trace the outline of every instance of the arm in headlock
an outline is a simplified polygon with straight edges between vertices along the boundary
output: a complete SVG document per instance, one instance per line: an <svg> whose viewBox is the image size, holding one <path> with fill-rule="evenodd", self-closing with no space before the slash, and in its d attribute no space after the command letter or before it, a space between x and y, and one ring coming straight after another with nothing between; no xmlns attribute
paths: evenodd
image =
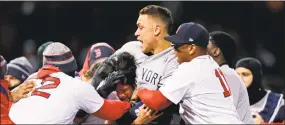
<svg viewBox="0 0 285 125"><path fill-rule="evenodd" d="M172 104L172 102L167 99L160 91L156 90L140 89L138 89L138 95L142 102L148 107L154 110L162 110L166 108Z"/></svg>
<svg viewBox="0 0 285 125"><path fill-rule="evenodd" d="M97 117L107 120L115 120L121 117L124 113L130 109L131 105L129 102L124 101L108 100L104 99L104 103L103 105L97 112L93 113L92 114Z"/></svg>

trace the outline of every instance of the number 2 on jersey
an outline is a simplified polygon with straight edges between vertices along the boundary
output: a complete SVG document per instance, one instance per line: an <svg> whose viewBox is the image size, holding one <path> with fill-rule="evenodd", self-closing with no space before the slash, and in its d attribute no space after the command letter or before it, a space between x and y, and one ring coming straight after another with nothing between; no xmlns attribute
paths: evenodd
<svg viewBox="0 0 285 125"><path fill-rule="evenodd" d="M50 94L45 92L39 91L41 89L52 89L57 87L60 83L60 79L56 78L57 77L53 77L47 76L49 77L45 77L44 80L43 78L41 83L43 86L40 87L34 90L31 95L34 96L34 95L41 96L48 99L50 96ZM52 84L44 85L43 85L46 81L47 82L48 81L53 82Z"/></svg>
<svg viewBox="0 0 285 125"><path fill-rule="evenodd" d="M219 69L215 69L215 73L216 77L218 77L224 91L223 93L225 98L226 97L227 97L231 95L231 92L227 84L227 82L221 70Z"/></svg>

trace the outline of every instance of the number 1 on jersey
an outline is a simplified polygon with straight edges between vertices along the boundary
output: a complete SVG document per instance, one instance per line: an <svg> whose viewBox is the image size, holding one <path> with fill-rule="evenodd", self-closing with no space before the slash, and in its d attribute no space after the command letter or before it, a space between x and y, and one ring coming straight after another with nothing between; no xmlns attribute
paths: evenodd
<svg viewBox="0 0 285 125"><path fill-rule="evenodd" d="M218 77L224 91L223 93L225 98L226 97L227 97L231 95L231 92L227 84L227 82L221 70L219 69L215 69L215 73L216 77Z"/></svg>

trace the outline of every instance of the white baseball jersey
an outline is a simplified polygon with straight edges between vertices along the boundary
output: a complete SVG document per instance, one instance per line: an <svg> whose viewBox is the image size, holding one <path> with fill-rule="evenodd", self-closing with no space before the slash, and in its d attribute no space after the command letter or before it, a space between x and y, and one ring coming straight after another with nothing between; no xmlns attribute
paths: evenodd
<svg viewBox="0 0 285 125"><path fill-rule="evenodd" d="M86 124L94 124L92 125L96 124L100 124L103 125L105 122L105 120L97 117L93 115L89 115L87 119L82 123L83 125ZM107 98L109 100L119 100L118 96L117 95L116 91L115 91L111 93L110 94Z"/></svg>
<svg viewBox="0 0 285 125"><path fill-rule="evenodd" d="M221 69L228 84L234 99L234 104L236 108L240 118L244 123L249 124L254 124L254 123L250 109L250 106L248 93L245 85L242 80L234 69L232 69L227 65L223 65L219 68Z"/></svg>
<svg viewBox="0 0 285 125"><path fill-rule="evenodd" d="M75 116L80 108L88 113L93 113L100 109L104 102L103 98L101 98L93 86L78 79L73 78L61 72L60 72L50 74L47 78L43 80L39 79L33 79L36 80L36 89L29 93L30 97L22 99L16 103L12 105L9 114L11 120L17 124L68 124L72 123Z"/></svg>
<svg viewBox="0 0 285 125"><path fill-rule="evenodd" d="M180 103L180 114L186 123L187 124L201 124L212 123L237 124L242 123L237 113L236 109L234 105L233 98L230 94L229 88L226 83L221 71L217 63L208 55L205 55L194 58L192 61L180 64L177 70L173 74L166 82L164 86L159 89L164 96L168 99L175 104Z"/></svg>
<svg viewBox="0 0 285 125"><path fill-rule="evenodd" d="M140 87L147 88L151 90L156 90L163 85L164 85L165 80L172 75L173 71L178 67L179 63L177 62L177 58L174 53L174 49L171 47L157 54L156 54L149 56L145 55L141 50L141 45L142 43L138 41L133 41L127 43L120 48L120 49L115 52L115 54L126 51L133 55L135 57L137 65L137 72L136 70L137 79L136 77L137 83L137 87L140 88Z"/></svg>

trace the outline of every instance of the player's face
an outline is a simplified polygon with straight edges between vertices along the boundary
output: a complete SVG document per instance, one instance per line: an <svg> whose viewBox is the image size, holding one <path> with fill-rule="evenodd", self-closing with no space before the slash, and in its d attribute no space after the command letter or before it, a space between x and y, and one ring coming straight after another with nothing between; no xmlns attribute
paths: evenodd
<svg viewBox="0 0 285 125"><path fill-rule="evenodd" d="M133 94L134 89L133 89L131 85L125 84L126 85L122 84L118 84L116 88L117 95L121 101L130 101L131 98Z"/></svg>
<svg viewBox="0 0 285 125"><path fill-rule="evenodd" d="M20 84L21 82L19 79L11 75L5 75L4 78L6 80L9 82L9 88L11 88Z"/></svg>
<svg viewBox="0 0 285 125"><path fill-rule="evenodd" d="M245 84L247 88L252 84L253 78L252 72L248 69L247 68L239 67L236 69L236 71L240 76Z"/></svg>
<svg viewBox="0 0 285 125"><path fill-rule="evenodd" d="M137 40L141 41L142 43L142 47L141 45L142 52L146 53L150 53L153 49L156 43L155 42L155 36L154 29L155 31L154 21L152 17L148 15L142 14L144 15L140 15L137 21L137 29L135 33L135 36L137 36Z"/></svg>
<svg viewBox="0 0 285 125"><path fill-rule="evenodd" d="M177 55L177 60L179 64L184 63L182 62L187 62L191 61L192 58L191 57L194 53L195 52L195 48L193 47L196 45L191 45L186 44L182 45L174 46L175 52L176 57Z"/></svg>
<svg viewBox="0 0 285 125"><path fill-rule="evenodd" d="M184 63L182 62L187 62L188 58L187 46L185 45L180 46L178 45L179 46L174 46L175 50L175 55L177 56L177 60L179 64Z"/></svg>

